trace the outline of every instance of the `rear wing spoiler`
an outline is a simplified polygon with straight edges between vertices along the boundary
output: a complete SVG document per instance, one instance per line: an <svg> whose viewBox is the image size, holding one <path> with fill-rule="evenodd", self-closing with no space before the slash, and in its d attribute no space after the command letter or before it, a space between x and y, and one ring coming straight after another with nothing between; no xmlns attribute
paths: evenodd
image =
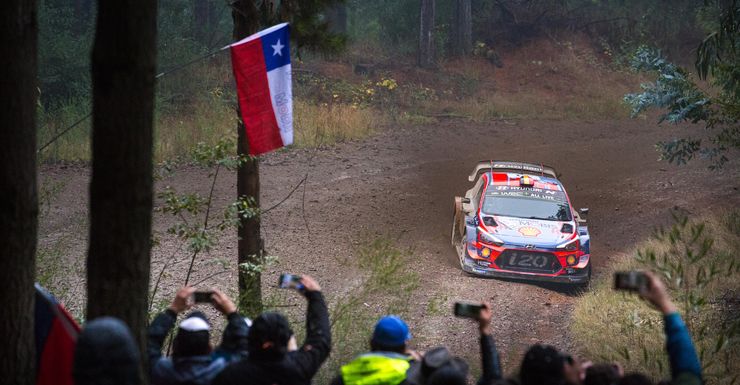
<svg viewBox="0 0 740 385"><path fill-rule="evenodd" d="M507 161L497 161L483 161L479 162L473 171L469 176L468 180L473 183L481 173L493 170L499 172L511 172L535 174L547 175L557 179L557 174L554 168L550 167L550 166L519 162Z"/></svg>

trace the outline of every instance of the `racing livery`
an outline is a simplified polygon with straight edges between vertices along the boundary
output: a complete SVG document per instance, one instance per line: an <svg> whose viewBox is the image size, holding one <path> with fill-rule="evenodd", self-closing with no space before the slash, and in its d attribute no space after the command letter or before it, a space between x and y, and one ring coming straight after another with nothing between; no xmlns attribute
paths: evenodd
<svg viewBox="0 0 740 385"><path fill-rule="evenodd" d="M477 275L525 279L587 285L591 276L590 253L590 240L587 226L581 216L587 213L589 209L573 210L565 190L552 167L511 161L484 161L479 163L469 177L469 181L477 183L462 197L456 197L452 231L452 244L456 249L463 272Z"/></svg>

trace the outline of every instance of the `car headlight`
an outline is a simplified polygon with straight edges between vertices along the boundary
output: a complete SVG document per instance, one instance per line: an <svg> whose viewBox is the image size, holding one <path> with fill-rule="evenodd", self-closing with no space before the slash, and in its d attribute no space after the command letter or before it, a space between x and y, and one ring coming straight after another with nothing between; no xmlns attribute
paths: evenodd
<svg viewBox="0 0 740 385"><path fill-rule="evenodd" d="M504 244L504 242L492 235L481 231L479 231L479 241L484 243L493 245L498 246L500 246Z"/></svg>
<svg viewBox="0 0 740 385"><path fill-rule="evenodd" d="M579 241L580 240L576 239L575 240L567 242L557 246L558 249L563 249L567 251L573 251L578 250L579 246Z"/></svg>

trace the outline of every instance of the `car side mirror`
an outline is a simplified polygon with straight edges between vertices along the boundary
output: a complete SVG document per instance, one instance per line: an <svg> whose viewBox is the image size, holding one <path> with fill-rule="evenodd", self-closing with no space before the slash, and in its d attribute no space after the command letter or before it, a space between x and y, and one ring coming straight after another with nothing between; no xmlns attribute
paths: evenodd
<svg viewBox="0 0 740 385"><path fill-rule="evenodd" d="M586 215L589 213L589 208L580 208L579 211L580 214L585 216Z"/></svg>

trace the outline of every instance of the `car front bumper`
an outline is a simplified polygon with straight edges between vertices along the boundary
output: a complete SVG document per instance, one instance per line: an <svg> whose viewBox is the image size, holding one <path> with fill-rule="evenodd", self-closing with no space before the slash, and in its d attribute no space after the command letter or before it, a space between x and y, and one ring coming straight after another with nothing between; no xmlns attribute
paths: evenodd
<svg viewBox="0 0 740 385"><path fill-rule="evenodd" d="M493 268L489 268L477 265L472 258L466 257L462 269L469 274L488 277L503 278L532 281L560 283L567 284L581 284L586 283L590 280L589 267L578 269L572 269L575 271L570 274L566 273L557 275L520 272L508 270L504 270Z"/></svg>

